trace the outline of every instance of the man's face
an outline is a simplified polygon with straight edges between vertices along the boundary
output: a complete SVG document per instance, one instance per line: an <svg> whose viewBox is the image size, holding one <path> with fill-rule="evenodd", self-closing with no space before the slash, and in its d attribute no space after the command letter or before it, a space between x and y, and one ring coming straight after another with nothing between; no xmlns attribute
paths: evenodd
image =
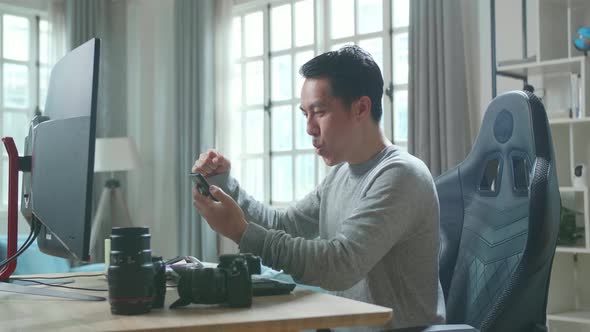
<svg viewBox="0 0 590 332"><path fill-rule="evenodd" d="M326 78L307 78L303 85L301 93L301 109L304 115L307 119L307 133L312 136L314 146L317 154L321 156L327 165L331 166L348 160L348 154L355 139L355 122L350 107L344 103L342 99L331 95L330 81Z"/></svg>

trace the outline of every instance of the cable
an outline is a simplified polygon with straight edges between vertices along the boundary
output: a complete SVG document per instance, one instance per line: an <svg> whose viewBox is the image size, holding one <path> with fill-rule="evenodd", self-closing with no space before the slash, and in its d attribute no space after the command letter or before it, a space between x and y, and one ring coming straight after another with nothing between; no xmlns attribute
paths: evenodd
<svg viewBox="0 0 590 332"><path fill-rule="evenodd" d="M13 256L4 260L4 261L0 263L0 268L2 268L14 260L19 256L27 249L29 248L36 238L38 234L40 229L40 225L37 224L34 220L31 226L31 232L28 237L23 244Z"/></svg>
<svg viewBox="0 0 590 332"><path fill-rule="evenodd" d="M95 291L101 291L99 292L109 291L106 289L102 289L84 288L67 286L54 284L50 284L31 279L26 279L22 278L24 279L19 279L17 280L31 282L47 286L64 288L76 290Z"/></svg>
<svg viewBox="0 0 590 332"><path fill-rule="evenodd" d="M81 277L97 277L105 275L102 273L99 274L79 275L73 275L54 277L26 277L27 281L29 279L67 279ZM25 280L20 277L12 277L9 279L21 280Z"/></svg>
<svg viewBox="0 0 590 332"><path fill-rule="evenodd" d="M31 282L49 286L62 287L66 288L83 290L96 291L106 291L108 290L94 289L79 288L68 286L64 286L52 284L47 284L34 279L42 279L40 280L49 279L65 279L69 278L88 277L95 277L104 275L102 274L93 274L91 275L73 275L57 277L24 277L26 278L18 277L11 277L10 280L15 280ZM177 288L178 284L167 284L165 288Z"/></svg>
<svg viewBox="0 0 590 332"><path fill-rule="evenodd" d="M9 258L6 259L0 263L0 269L5 268L3 267L13 261L19 256L27 249L30 247L30 246L35 240L36 239L41 227L35 219L33 219L31 227L31 231L29 235L23 244L14 255Z"/></svg>

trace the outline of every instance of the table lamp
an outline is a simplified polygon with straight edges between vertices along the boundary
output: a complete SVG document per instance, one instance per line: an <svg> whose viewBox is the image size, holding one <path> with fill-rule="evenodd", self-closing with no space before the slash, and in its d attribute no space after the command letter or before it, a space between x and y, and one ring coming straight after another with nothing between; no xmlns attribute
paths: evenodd
<svg viewBox="0 0 590 332"><path fill-rule="evenodd" d="M104 247L104 240L110 237L112 227L131 227L132 225L128 209L125 203L120 187L120 182L116 179L114 175L116 171L126 171L138 167L139 163L139 159L136 146L131 137L118 137L116 138L97 138L95 148L95 154L94 173L110 172L111 176L106 182L101 194L97 210L92 224L90 244L90 259L92 263L104 262L105 258Z"/></svg>

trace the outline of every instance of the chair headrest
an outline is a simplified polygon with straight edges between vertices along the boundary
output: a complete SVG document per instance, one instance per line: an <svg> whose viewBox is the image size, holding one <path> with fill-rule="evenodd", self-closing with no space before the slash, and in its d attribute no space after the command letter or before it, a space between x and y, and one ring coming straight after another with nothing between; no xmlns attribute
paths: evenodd
<svg viewBox="0 0 590 332"><path fill-rule="evenodd" d="M494 99L489 105L482 121L481 127L471 152L461 166L462 179L467 183L475 184L471 187L478 192L480 196L491 196L500 198L508 204L518 197L526 197L528 193L528 185L536 158L540 154L552 155L547 150L551 148L549 132L544 114L535 115L532 103L537 103L542 106L536 97L530 93L519 91L513 91L501 95Z"/></svg>

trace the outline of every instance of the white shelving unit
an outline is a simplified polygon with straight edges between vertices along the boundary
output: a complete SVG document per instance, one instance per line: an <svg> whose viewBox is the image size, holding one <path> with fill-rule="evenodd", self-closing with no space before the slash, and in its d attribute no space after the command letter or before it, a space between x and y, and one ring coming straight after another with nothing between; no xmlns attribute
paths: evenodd
<svg viewBox="0 0 590 332"><path fill-rule="evenodd" d="M558 245L553 264L547 311L549 330L553 332L567 332L590 331L590 197L589 193L590 177L588 170L590 163L590 58L574 48L572 40L580 26L590 26L590 0L526 0L526 7L520 7L521 1L505 0L496 0L496 41L498 85L498 94L508 90L522 89L522 81L514 77L524 77L535 89L535 94L543 100L551 126L562 205L577 212L575 219L576 226L583 229L581 239L567 245ZM586 164L585 184L575 187L572 177L574 167L580 164ZM526 27L526 38L520 38L523 23ZM522 61L514 60L523 57L523 52L528 59ZM522 8L527 8L523 16ZM526 42L526 52L522 51Z"/></svg>
<svg viewBox="0 0 590 332"><path fill-rule="evenodd" d="M577 243L573 245L559 245L556 249L557 252L570 253L590 253L590 240L589 213L589 205L588 186L582 187L560 187L560 191L562 198L562 206L569 208L580 213L576 218L576 226L583 228L583 238Z"/></svg>

